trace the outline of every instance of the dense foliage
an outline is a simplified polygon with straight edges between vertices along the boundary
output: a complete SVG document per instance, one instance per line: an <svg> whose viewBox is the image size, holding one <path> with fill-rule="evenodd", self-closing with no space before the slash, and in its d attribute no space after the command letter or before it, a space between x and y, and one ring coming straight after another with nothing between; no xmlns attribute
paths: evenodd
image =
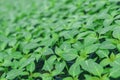
<svg viewBox="0 0 120 80"><path fill-rule="evenodd" d="M120 0L0 0L0 80L116 80L120 80L120 22Z"/></svg>

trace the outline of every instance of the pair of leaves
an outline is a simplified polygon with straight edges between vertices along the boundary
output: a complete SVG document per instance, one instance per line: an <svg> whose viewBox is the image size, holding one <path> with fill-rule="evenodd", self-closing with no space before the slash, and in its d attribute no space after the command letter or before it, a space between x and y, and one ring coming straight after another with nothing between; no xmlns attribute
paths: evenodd
<svg viewBox="0 0 120 80"><path fill-rule="evenodd" d="M65 60L68 61L70 61L74 59L78 56L77 54L77 50L70 47L72 46L68 43L64 43L59 47L61 48L56 47L55 52L55 53ZM68 57L69 57L69 58L68 59Z"/></svg>
<svg viewBox="0 0 120 80"><path fill-rule="evenodd" d="M50 72L53 68L54 61L58 58L54 55L52 56L47 60L46 60L42 69Z"/></svg>
<svg viewBox="0 0 120 80"><path fill-rule="evenodd" d="M55 66L55 70L52 71L52 76L55 76L59 74L64 74L62 73L66 65L67 64L63 61L61 62L56 62Z"/></svg>

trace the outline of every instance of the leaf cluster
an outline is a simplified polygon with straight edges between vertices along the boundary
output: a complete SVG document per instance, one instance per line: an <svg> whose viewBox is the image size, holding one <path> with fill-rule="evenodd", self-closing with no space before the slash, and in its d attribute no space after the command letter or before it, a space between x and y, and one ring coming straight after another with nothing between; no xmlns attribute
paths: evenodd
<svg viewBox="0 0 120 80"><path fill-rule="evenodd" d="M120 0L0 0L0 80L115 80L120 79Z"/></svg>

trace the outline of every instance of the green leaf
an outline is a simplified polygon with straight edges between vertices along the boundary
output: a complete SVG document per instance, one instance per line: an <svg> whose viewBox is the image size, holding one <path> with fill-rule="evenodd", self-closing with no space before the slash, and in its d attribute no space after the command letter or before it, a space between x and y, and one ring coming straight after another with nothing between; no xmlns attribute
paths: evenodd
<svg viewBox="0 0 120 80"><path fill-rule="evenodd" d="M71 38L78 33L78 30L76 29L71 29L73 30L70 30L66 31L68 30L60 32L59 36L62 37L60 36L64 36L65 39L70 39Z"/></svg>
<svg viewBox="0 0 120 80"><path fill-rule="evenodd" d="M65 39L68 39L73 37L69 34L69 31L62 31L59 35L60 37L64 36Z"/></svg>
<svg viewBox="0 0 120 80"><path fill-rule="evenodd" d="M36 72L37 73L34 73L33 72L32 77L37 78L37 77L41 77L41 74Z"/></svg>
<svg viewBox="0 0 120 80"><path fill-rule="evenodd" d="M55 49L55 53L60 56L62 56L63 52L61 48L56 47Z"/></svg>
<svg viewBox="0 0 120 80"><path fill-rule="evenodd" d="M72 45L73 47L74 48L78 50L78 51L82 49L83 48L83 44L82 43L78 41L79 42L77 42Z"/></svg>
<svg viewBox="0 0 120 80"><path fill-rule="evenodd" d="M81 64L82 68L90 73L92 73L94 75L101 76L101 75L103 71L103 67L97 63L92 60L88 60L81 62Z"/></svg>
<svg viewBox="0 0 120 80"><path fill-rule="evenodd" d="M9 46L15 46L15 45L17 41L15 38L9 38L9 44L8 42Z"/></svg>
<svg viewBox="0 0 120 80"><path fill-rule="evenodd" d="M114 38L116 38L120 40L120 28L118 27L117 27L113 30L113 34L112 34Z"/></svg>
<svg viewBox="0 0 120 80"><path fill-rule="evenodd" d="M120 66L116 66L116 67L111 68L110 72L110 76L113 78L118 78L120 75Z"/></svg>
<svg viewBox="0 0 120 80"><path fill-rule="evenodd" d="M109 53L109 51L107 50L99 50L95 53L101 58L108 57Z"/></svg>
<svg viewBox="0 0 120 80"><path fill-rule="evenodd" d="M22 61L21 60L20 67L21 68L26 67L28 65L32 63L30 62L34 62L35 58L33 57L29 57L31 58L26 59Z"/></svg>
<svg viewBox="0 0 120 80"><path fill-rule="evenodd" d="M117 59L112 62L114 63L111 63L112 68L110 70L110 76L114 78L118 78L120 75L120 58L117 58Z"/></svg>
<svg viewBox="0 0 120 80"><path fill-rule="evenodd" d="M108 31L112 31L113 27L114 26L107 26L109 27L105 27L100 30L100 34L104 34L108 32Z"/></svg>
<svg viewBox="0 0 120 80"><path fill-rule="evenodd" d="M108 27L113 21L115 19L111 18L109 19L105 19L103 23L104 27Z"/></svg>
<svg viewBox="0 0 120 80"><path fill-rule="evenodd" d="M24 32L23 35L24 36L26 40L30 40L32 38L32 34L29 32Z"/></svg>
<svg viewBox="0 0 120 80"><path fill-rule="evenodd" d="M21 52L16 52L18 51L14 52L11 54L11 57L15 59L19 59L23 57L22 56Z"/></svg>
<svg viewBox="0 0 120 80"><path fill-rule="evenodd" d="M69 49L62 54L62 58L67 61L70 61L74 59L78 56L77 54L77 50L73 49ZM69 58L68 59L68 57L69 57Z"/></svg>
<svg viewBox="0 0 120 80"><path fill-rule="evenodd" d="M0 49L1 51L4 50L7 45L7 43L5 42L0 42L0 46L1 44Z"/></svg>
<svg viewBox="0 0 120 80"><path fill-rule="evenodd" d="M26 71L22 71L24 72L21 72L21 76L28 76L30 73Z"/></svg>
<svg viewBox="0 0 120 80"><path fill-rule="evenodd" d="M41 41L39 45L39 46L43 46L48 47L52 45L52 41L54 41L49 37L47 37Z"/></svg>
<svg viewBox="0 0 120 80"><path fill-rule="evenodd" d="M102 9L98 15L97 14L97 19L105 19L109 17L110 15L106 12L108 12L108 9Z"/></svg>
<svg viewBox="0 0 120 80"><path fill-rule="evenodd" d="M36 63L32 62L27 66L27 71L30 71L32 73L35 69L35 64Z"/></svg>
<svg viewBox="0 0 120 80"><path fill-rule="evenodd" d="M116 20L115 23L119 25L120 25L120 20ZM118 19L119 19L119 18L118 17Z"/></svg>
<svg viewBox="0 0 120 80"><path fill-rule="evenodd" d="M110 42L109 41L105 41L103 42L102 42L99 48L102 49L112 49L116 48L116 46Z"/></svg>
<svg viewBox="0 0 120 80"><path fill-rule="evenodd" d="M98 48L100 44L91 44L93 45L85 46L85 51L87 54L95 52Z"/></svg>
<svg viewBox="0 0 120 80"><path fill-rule="evenodd" d="M117 44L117 48L120 52L120 44Z"/></svg>
<svg viewBox="0 0 120 80"><path fill-rule="evenodd" d="M55 69L56 70L52 71L52 75L55 76L62 73L62 72L66 65L67 64L63 61L64 62L57 62L55 65Z"/></svg>
<svg viewBox="0 0 120 80"><path fill-rule="evenodd" d="M108 76L108 74L106 74L102 76L103 77L99 79L103 80L110 80Z"/></svg>
<svg viewBox="0 0 120 80"><path fill-rule="evenodd" d="M40 54L44 55L48 55L53 54L53 50L50 48L43 48L42 53Z"/></svg>
<svg viewBox="0 0 120 80"><path fill-rule="evenodd" d="M115 60L116 56L114 53L111 53L110 56L110 60L113 61Z"/></svg>
<svg viewBox="0 0 120 80"><path fill-rule="evenodd" d="M100 63L100 65L102 65L104 67L110 64L111 62L109 58L107 58L103 59Z"/></svg>
<svg viewBox="0 0 120 80"><path fill-rule="evenodd" d="M97 40L97 38L96 37L92 35L93 36L90 35L86 37L85 36L84 43L85 46L90 45L96 42Z"/></svg>
<svg viewBox="0 0 120 80"><path fill-rule="evenodd" d="M82 32L78 34L76 39L79 40L80 39L84 39L82 38L91 33L91 31L85 31L87 32Z"/></svg>
<svg viewBox="0 0 120 80"><path fill-rule="evenodd" d="M70 67L69 72L69 74L73 76L74 77L79 76L79 75L82 71L81 72L80 65L75 63Z"/></svg>
<svg viewBox="0 0 120 80"><path fill-rule="evenodd" d="M116 66L120 66L120 58L116 58L113 62L112 64L111 62L111 66L114 66L112 67Z"/></svg>
<svg viewBox="0 0 120 80"><path fill-rule="evenodd" d="M7 67L12 65L12 63L9 59L5 59L3 63L2 62L2 66L3 66Z"/></svg>
<svg viewBox="0 0 120 80"><path fill-rule="evenodd" d="M53 67L53 64L57 57L55 55L51 56L47 61L46 59L44 65L42 69L47 71L51 71Z"/></svg>
<svg viewBox="0 0 120 80"><path fill-rule="evenodd" d="M61 49L66 50L71 48L71 45L68 43L64 42L60 47Z"/></svg>
<svg viewBox="0 0 120 80"><path fill-rule="evenodd" d="M20 75L22 71L23 70L16 69L12 69L14 70L9 71L7 74L6 78L9 79L14 79Z"/></svg>
<svg viewBox="0 0 120 80"><path fill-rule="evenodd" d="M27 53L31 50L29 49L34 49L38 47L40 45L38 43L30 42L32 43L27 43L29 44L25 43L21 44L21 48L25 54L26 53Z"/></svg>
<svg viewBox="0 0 120 80"><path fill-rule="evenodd" d="M43 80L52 80L52 77L49 73L45 73L41 75L42 79Z"/></svg>
<svg viewBox="0 0 120 80"><path fill-rule="evenodd" d="M0 34L0 41L2 41L6 43L10 42L9 41L9 39L4 35Z"/></svg>

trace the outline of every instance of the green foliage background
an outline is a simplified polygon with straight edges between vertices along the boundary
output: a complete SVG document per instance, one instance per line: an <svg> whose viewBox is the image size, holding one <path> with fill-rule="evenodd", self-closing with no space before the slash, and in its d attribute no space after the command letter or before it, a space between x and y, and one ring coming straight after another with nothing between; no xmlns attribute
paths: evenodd
<svg viewBox="0 0 120 80"><path fill-rule="evenodd" d="M120 0L0 0L0 80L115 80L120 79L120 21Z"/></svg>

